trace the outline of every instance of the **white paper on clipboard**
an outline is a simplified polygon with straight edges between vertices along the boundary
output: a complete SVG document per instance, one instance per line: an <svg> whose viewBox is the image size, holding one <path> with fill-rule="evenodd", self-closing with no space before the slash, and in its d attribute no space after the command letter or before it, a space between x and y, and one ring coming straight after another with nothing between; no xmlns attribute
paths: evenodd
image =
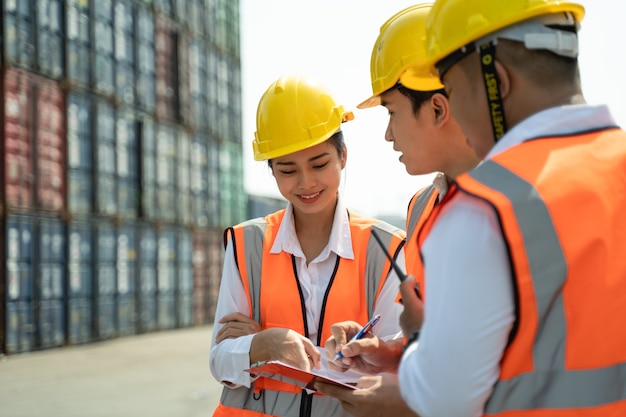
<svg viewBox="0 0 626 417"><path fill-rule="evenodd" d="M351 389L356 389L356 384L362 375L356 373L352 371L347 371L342 373L333 371L328 368L326 354L324 348L318 348L322 353L321 369L313 369L310 371L306 371L280 361L265 361L254 364L246 371L253 375L261 376L279 380L293 384L315 392L314 383L321 382L335 385Z"/></svg>

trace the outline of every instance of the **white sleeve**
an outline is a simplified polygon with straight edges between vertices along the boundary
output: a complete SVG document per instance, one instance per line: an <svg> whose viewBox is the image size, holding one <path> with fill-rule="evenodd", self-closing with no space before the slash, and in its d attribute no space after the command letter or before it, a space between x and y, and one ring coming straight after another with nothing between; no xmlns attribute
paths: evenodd
<svg viewBox="0 0 626 417"><path fill-rule="evenodd" d="M250 366L249 354L251 342L254 335L243 336L235 339L225 339L216 345L215 340L217 332L224 326L218 321L227 314L238 312L250 317L247 295L234 258L233 244L229 242L226 248L221 282L214 321L212 343L210 353L210 370L216 380L232 387L245 386L249 388L252 380L249 374L243 371Z"/></svg>
<svg viewBox="0 0 626 417"><path fill-rule="evenodd" d="M422 249L425 267L425 277L428 287L428 294L425 304L425 319L420 335L419 343L412 344L403 355L399 370L399 377L402 396L409 406L421 416L473 417L482 416L485 403L489 397L499 374L499 364L514 322L514 305L513 284L507 252L495 212L485 203L458 193L435 224Z"/></svg>
<svg viewBox="0 0 626 417"><path fill-rule="evenodd" d="M396 301L399 297L399 279L393 268L387 277L382 289L376 301L374 314L380 314L381 318L379 322L372 331L375 335L384 340L389 340L397 337L402 330L399 324L399 317L403 310L402 305ZM404 250L401 250L396 259L398 266L405 271L405 263Z"/></svg>

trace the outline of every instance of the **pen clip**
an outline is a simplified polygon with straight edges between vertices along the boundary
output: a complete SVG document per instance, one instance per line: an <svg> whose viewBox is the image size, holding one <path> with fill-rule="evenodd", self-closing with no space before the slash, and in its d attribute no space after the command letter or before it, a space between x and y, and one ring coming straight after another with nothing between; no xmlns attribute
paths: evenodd
<svg viewBox="0 0 626 417"><path fill-rule="evenodd" d="M354 338L354 339L359 340L357 339L362 339L364 335L368 333L378 322L380 319L380 314L378 314L370 320L357 334Z"/></svg>

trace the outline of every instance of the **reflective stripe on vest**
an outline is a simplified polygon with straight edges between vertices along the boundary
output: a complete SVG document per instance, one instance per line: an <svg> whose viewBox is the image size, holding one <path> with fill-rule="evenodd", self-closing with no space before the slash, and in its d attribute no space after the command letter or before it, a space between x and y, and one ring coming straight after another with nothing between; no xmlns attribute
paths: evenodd
<svg viewBox="0 0 626 417"><path fill-rule="evenodd" d="M416 281L419 285L422 297L425 298L425 287L423 266L418 238L419 232L432 212L439 196L439 193L435 186L431 184L418 192L412 198L408 208L406 228L407 234L405 250L405 259L407 274L414 276Z"/></svg>
<svg viewBox="0 0 626 417"><path fill-rule="evenodd" d="M290 255L284 252L270 255L269 250L273 243L286 210L282 210L263 219L251 220L233 228L230 232L235 251L237 265L249 298L248 302L253 318L264 327L288 327L308 337L305 308L298 294L298 288L295 265ZM330 335L330 326L335 322L350 319L365 323L375 308L375 303L391 268L388 260L374 239L370 239L370 230L374 227L392 254L397 255L404 244L404 233L393 226L349 212L351 237L355 256L354 260L338 259L336 270L326 294L318 334L318 346ZM236 389L224 388L220 408L220 415L238 415L228 413L228 408L249 410L281 416L299 416L303 394L300 388L285 381L263 378L258 378L251 389L241 388ZM336 400L325 396L313 396L312 416L337 416L345 414ZM261 277L266 275L276 277L270 281ZM277 304L265 297L281 300ZM360 277L359 281L354 281L354 277ZM267 263L263 258L267 253Z"/></svg>
<svg viewBox="0 0 626 417"><path fill-rule="evenodd" d="M608 130L567 137L536 139L504 152L457 179L458 189L487 202L495 208L508 248L518 296L518 331L503 355L500 377L485 408L486 415L527 416L626 416L626 337L618 329L626 329L626 262L620 254L626 255L626 188L626 134L620 130ZM610 310L598 323L590 323L587 316L602 308ZM575 331L577 322L591 330L587 336L598 340L585 340ZM586 300L596 292L603 295L605 304L596 305ZM570 221L573 212L580 224ZM593 217L589 219L583 216L591 213ZM579 170L586 164L589 170ZM533 165L532 160L542 161Z"/></svg>
<svg viewBox="0 0 626 417"><path fill-rule="evenodd" d="M311 412L310 417L350 417L348 413L344 411L337 400L329 396L313 395L306 394L306 392L292 393L283 392L266 389L255 395L252 389L242 387L234 389L223 388L221 400L213 415L215 417L221 416L236 417L255 417L270 416L293 417L303 417L302 406L305 396L308 396L311 402Z"/></svg>

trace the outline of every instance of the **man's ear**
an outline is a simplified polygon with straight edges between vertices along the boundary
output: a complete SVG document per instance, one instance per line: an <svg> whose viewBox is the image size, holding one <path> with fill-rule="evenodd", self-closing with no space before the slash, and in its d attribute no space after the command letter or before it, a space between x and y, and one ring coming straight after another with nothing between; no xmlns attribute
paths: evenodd
<svg viewBox="0 0 626 417"><path fill-rule="evenodd" d="M439 126L446 122L451 116L450 113L449 103L446 97L443 94L437 93L431 97L431 108L434 114L435 125Z"/></svg>
<svg viewBox="0 0 626 417"><path fill-rule="evenodd" d="M344 169L346 165L347 159L347 148L345 144L343 146L343 152L341 160L341 169Z"/></svg>
<svg viewBox="0 0 626 417"><path fill-rule="evenodd" d="M510 94L511 90L511 78L508 70L500 61L496 59L494 63L497 76L498 76L500 93L503 100Z"/></svg>

